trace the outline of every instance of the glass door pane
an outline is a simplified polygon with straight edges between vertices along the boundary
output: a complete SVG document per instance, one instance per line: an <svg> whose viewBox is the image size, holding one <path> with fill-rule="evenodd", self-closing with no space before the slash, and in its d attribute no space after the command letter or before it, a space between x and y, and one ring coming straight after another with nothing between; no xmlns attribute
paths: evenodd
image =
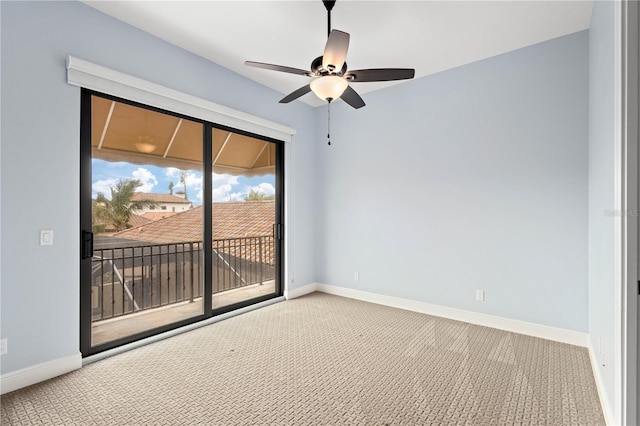
<svg viewBox="0 0 640 426"><path fill-rule="evenodd" d="M204 279L203 220L204 216L202 202L203 124L167 114L92 95L91 102L91 222L94 235L91 265L91 347L117 342L126 342L127 338L203 315Z"/></svg>
<svg viewBox="0 0 640 426"><path fill-rule="evenodd" d="M276 143L271 142L221 129L213 129L212 137L213 144L212 155L213 170L212 185L212 305L213 311L236 305L242 305L249 301L272 296L279 292L278 277L278 243L274 234L277 222L277 204L280 197L276 180Z"/></svg>

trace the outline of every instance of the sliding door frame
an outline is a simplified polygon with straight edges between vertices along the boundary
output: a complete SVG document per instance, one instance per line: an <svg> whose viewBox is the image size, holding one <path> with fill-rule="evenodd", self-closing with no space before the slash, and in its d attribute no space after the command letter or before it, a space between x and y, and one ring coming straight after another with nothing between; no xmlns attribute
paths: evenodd
<svg viewBox="0 0 640 426"><path fill-rule="evenodd" d="M84 199L92 199L92 190L91 186L92 174L91 120L92 116L91 99L92 95L90 91L82 89L81 94L80 135L80 181L79 192L80 220L78 232L80 251L80 273L79 277L80 287L80 351L85 357L91 353L91 327L84 327L85 323L91 324L92 310L91 305L91 282L85 282L84 277L91 276L91 259L85 259L82 248L87 242L83 240L83 230L92 230L91 211L87 212L84 208ZM93 246L90 253L93 254Z"/></svg>
<svg viewBox="0 0 640 426"><path fill-rule="evenodd" d="M273 294L261 296L251 299L252 304L263 302L271 299L275 297L283 296L284 292L284 267L285 261L284 256L284 208L285 204L284 165L285 160L284 151L284 142L280 140L237 129L227 126L210 122L213 128L234 133L240 135L251 137L275 144L276 150L276 191L275 208L276 214L275 221L274 238L276 265L275 272L276 291L274 296ZM227 305L213 310L213 316L222 314L248 306L246 302L238 302L238 303ZM209 157L204 158L211 158L209 152ZM210 188L214 188L211 184ZM210 161L208 163L212 165Z"/></svg>
<svg viewBox="0 0 640 426"><path fill-rule="evenodd" d="M284 187L284 141L171 111L88 89L82 87L81 93L80 146L80 214L79 242L81 249L80 268L80 350L84 358L90 356L201 321L242 308L282 296L284 291ZM91 301L91 258L83 260L83 231L92 230L91 215L92 181L92 150L91 139L92 111L91 100L94 96L200 123L203 127L202 145L203 159L203 223L204 265L203 278L204 282L203 313L186 319L113 340L99 345L92 346ZM212 310L212 292L213 286L212 263L213 250L212 245L212 194L213 184L212 180L213 168L212 156L213 146L212 134L214 128L224 130L276 144L276 215L275 219L277 233L275 240L276 269L275 274L276 292Z"/></svg>

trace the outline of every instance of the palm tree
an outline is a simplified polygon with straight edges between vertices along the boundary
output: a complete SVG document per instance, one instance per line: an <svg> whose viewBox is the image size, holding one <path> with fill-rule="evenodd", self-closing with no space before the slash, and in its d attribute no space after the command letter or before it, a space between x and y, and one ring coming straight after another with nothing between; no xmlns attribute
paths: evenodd
<svg viewBox="0 0 640 426"><path fill-rule="evenodd" d="M152 200L141 200L131 201L136 189L143 184L138 179L123 179L110 188L111 196L110 200L102 193L98 193L94 205L95 218L112 225L114 230L118 232L122 231L130 227L129 222L130 218L134 211L156 205Z"/></svg>
<svg viewBox="0 0 640 426"><path fill-rule="evenodd" d="M260 201L273 200L275 199L275 195L270 195L268 196L263 192L259 190L251 189L249 194L245 197L245 201Z"/></svg>

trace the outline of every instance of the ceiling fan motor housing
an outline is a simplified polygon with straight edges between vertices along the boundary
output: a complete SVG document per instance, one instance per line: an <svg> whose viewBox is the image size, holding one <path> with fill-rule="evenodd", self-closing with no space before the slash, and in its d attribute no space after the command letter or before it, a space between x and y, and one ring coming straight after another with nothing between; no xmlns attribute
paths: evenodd
<svg viewBox="0 0 640 426"><path fill-rule="evenodd" d="M319 56L312 61L311 68L312 74L316 76L322 76L332 74L342 76L347 70L347 64L345 61L340 71L336 72L331 70L327 70L323 68L323 56Z"/></svg>

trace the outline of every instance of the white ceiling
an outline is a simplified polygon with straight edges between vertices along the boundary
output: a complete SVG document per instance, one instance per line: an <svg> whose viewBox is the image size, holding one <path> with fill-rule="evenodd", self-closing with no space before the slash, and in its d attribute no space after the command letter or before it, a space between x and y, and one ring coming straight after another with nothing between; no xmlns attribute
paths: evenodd
<svg viewBox="0 0 640 426"><path fill-rule="evenodd" d="M350 69L397 67L415 69L418 78L588 28L590 23L593 0L549 1L384 1L338 0L332 12L332 27L350 33L351 37L347 62ZM252 68L243 65L245 60L271 63L309 70L312 59L322 54L327 35L326 9L320 0L277 1L98 1L84 0L88 5L271 88L285 95L308 83L308 77ZM362 95L397 83L360 83L352 86ZM310 92L299 100L314 106L323 105L321 101ZM274 97L275 104L281 97Z"/></svg>

